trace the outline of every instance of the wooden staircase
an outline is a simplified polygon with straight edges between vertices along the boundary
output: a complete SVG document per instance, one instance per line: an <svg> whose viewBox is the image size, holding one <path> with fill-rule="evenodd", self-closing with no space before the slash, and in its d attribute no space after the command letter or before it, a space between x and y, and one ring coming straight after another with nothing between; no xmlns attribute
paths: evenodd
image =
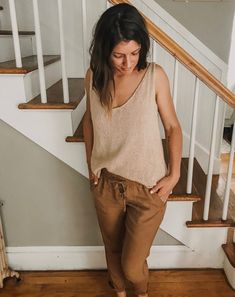
<svg viewBox="0 0 235 297"><path fill-rule="evenodd" d="M186 193L187 168L188 164L188 158L183 158L181 165L181 176L179 181L169 198L168 201L189 201L198 202L193 204L192 220L186 222L187 227L230 227L235 226L235 222L230 218L225 221L220 220L221 215L222 203L220 198L216 190L218 186L219 176L213 176L213 182L212 197L211 202L209 220L204 222L203 217L203 205L204 199L203 199L205 192L206 176L196 159L194 161L194 169L193 190L191 194ZM25 103L20 103L18 106L19 109L54 109L58 110L69 109L76 109L76 108L82 99L85 93L83 79L69 78L70 103L63 103L63 99L62 79L47 89L48 103L41 103L40 95ZM25 74L37 69L37 61L36 56L22 58L23 64L23 68L15 68L15 60L0 63L0 73ZM83 135L83 126L81 120L74 134L66 137L65 141L69 143L84 142ZM47 54L44 58L44 65L48 65L57 61L60 60L60 56L56 55L52 56ZM164 154L167 162L167 157L165 140L163 140Z"/></svg>
<svg viewBox="0 0 235 297"><path fill-rule="evenodd" d="M220 220L222 203L220 198L216 191L218 184L219 176L214 176L213 179L212 202L210 209L210 216L208 221L204 221L202 217L204 192L205 190L206 176L196 159L194 161L194 172L193 189L192 194L186 194L186 187L188 159L183 157L181 165L181 176L179 181L169 198L168 201L191 201L196 202L193 207L192 220L186 222L187 227L230 227L235 226L234 221L230 218L225 221ZM19 109L55 109L59 110L68 109L76 109L76 108L82 99L85 93L83 79L73 78L69 79L70 103L63 103L63 99L62 79L47 89L48 103L41 103L40 95L25 103L20 103L18 106ZM23 64L23 68L15 68L15 60L8 61L0 63L0 74L26 74L37 69L37 56L30 56L22 59ZM74 135L66 137L65 141L69 143L78 142L84 142L83 135L83 126L81 121L76 130ZM60 60L60 55L44 55L44 66L51 64ZM167 159L165 140L163 140L163 144L166 161Z"/></svg>

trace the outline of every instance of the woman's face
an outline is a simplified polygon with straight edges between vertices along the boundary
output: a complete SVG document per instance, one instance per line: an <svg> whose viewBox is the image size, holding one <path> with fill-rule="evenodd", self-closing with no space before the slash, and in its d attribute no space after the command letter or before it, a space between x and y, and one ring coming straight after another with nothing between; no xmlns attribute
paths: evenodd
<svg viewBox="0 0 235 297"><path fill-rule="evenodd" d="M115 46L111 54L111 62L113 66L115 71L119 74L129 74L134 70L138 63L140 53L141 45L136 42L137 41L131 40L129 41L122 41Z"/></svg>

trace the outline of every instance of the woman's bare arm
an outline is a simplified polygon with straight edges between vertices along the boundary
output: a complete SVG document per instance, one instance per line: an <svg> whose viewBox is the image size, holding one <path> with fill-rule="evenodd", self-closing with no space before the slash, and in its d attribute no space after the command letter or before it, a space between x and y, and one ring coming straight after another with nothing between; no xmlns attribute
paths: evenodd
<svg viewBox="0 0 235 297"><path fill-rule="evenodd" d="M155 66L156 80L155 84L156 88L156 101L159 113L164 127L167 143L168 152L169 156L169 175L170 179L171 187L177 183L179 179L180 175L180 169L182 153L182 132L181 127L176 114L172 98L170 92L169 80L165 72L162 67L156 64ZM165 187L165 190L163 189L159 191L159 194L163 196L166 195L167 187ZM162 185L160 182L157 187L154 187L154 191L158 191Z"/></svg>
<svg viewBox="0 0 235 297"><path fill-rule="evenodd" d="M84 84L85 89L86 93L86 111L84 115L83 122L83 132L85 145L86 151L86 157L89 173L89 177L90 179L94 178L93 174L91 170L91 156L93 144L93 127L90 109L90 90L89 86L90 84L91 74L90 69L88 69L85 77Z"/></svg>

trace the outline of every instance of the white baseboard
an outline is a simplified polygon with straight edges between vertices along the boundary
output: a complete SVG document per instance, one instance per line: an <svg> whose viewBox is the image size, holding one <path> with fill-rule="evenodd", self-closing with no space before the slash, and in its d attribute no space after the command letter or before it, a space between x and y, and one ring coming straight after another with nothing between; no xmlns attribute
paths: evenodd
<svg viewBox="0 0 235 297"><path fill-rule="evenodd" d="M107 269L104 250L103 246L36 246L34 247L7 247L6 250L10 268L16 270L72 270L95 269ZM148 265L150 269L169 268L219 268L223 268L223 263L217 261L218 255L209 252L208 255L202 254L180 245L176 245L172 246L151 246L150 255L148 258Z"/></svg>

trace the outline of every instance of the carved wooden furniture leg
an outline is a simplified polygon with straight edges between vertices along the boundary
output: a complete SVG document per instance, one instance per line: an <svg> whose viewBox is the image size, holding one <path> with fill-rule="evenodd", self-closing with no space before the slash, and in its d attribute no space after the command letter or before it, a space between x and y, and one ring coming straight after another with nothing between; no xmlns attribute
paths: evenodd
<svg viewBox="0 0 235 297"><path fill-rule="evenodd" d="M1 215L0 217L0 288L3 288L3 280L8 277L16 277L18 281L20 280L20 276L18 272L10 270L8 266L8 262L6 254L5 244L4 240L2 224ZM4 205L3 204L1 201L0 206Z"/></svg>

